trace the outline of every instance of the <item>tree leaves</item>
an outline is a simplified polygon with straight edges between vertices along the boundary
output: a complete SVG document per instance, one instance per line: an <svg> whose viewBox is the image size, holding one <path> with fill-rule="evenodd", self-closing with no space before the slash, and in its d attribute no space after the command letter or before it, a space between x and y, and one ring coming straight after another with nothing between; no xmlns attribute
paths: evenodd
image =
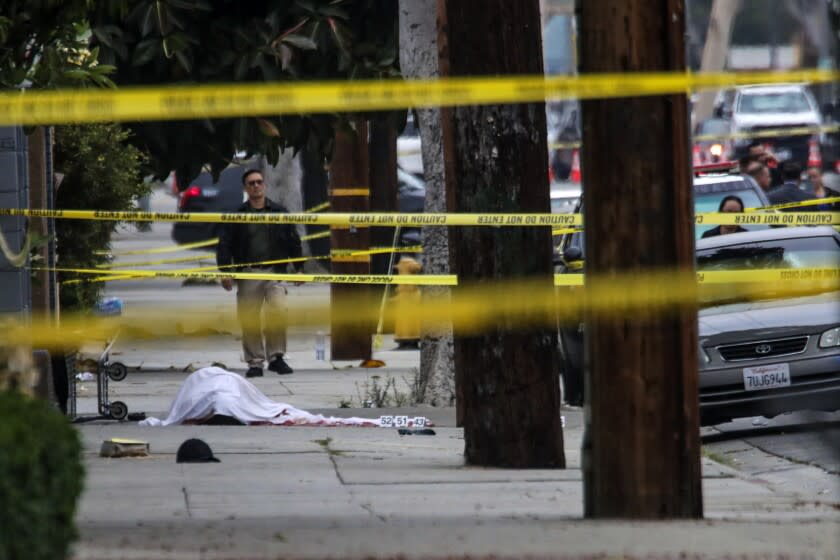
<svg viewBox="0 0 840 560"><path fill-rule="evenodd" d="M300 35L293 35L295 34L282 37L282 42L295 47L305 50L313 50L317 49L317 45L314 40L308 37Z"/></svg>
<svg viewBox="0 0 840 560"><path fill-rule="evenodd" d="M93 44L101 48L101 59L117 66L114 79L120 85L247 82L378 78L397 75L396 1L390 0L292 0L268 2L247 2L240 0L116 0L95 4L90 14ZM309 150L322 159L331 157L335 124L348 117L341 115L287 116L219 119L165 123L131 123L135 144L149 151L154 174L161 179L176 168L180 185L185 187L205 164L211 164L213 173L220 172L236 151L264 154L270 160L279 149Z"/></svg>

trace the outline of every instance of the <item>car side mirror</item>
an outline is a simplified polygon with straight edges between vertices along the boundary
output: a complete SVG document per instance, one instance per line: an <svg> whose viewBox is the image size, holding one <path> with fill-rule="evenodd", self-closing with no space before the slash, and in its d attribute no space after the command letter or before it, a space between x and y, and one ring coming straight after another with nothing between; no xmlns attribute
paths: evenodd
<svg viewBox="0 0 840 560"><path fill-rule="evenodd" d="M724 110L722 105L719 105L714 107L713 114L716 118L724 118Z"/></svg>
<svg viewBox="0 0 840 560"><path fill-rule="evenodd" d="M578 261L582 260L582 252L580 247L574 246L568 246L563 252L563 260L567 263Z"/></svg>

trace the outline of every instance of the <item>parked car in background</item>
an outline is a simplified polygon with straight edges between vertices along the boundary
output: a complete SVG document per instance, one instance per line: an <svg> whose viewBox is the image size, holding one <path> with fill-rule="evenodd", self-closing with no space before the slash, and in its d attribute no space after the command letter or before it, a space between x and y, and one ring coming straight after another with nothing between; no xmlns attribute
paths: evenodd
<svg viewBox="0 0 840 560"><path fill-rule="evenodd" d="M245 199L245 195L241 181L241 177L247 167L243 165L232 165L221 172L218 182L214 182L211 173L203 172L193 179L185 189L181 190L178 200L178 211L191 213L212 212L235 212ZM192 243L207 240L217 237L220 224L192 222L176 222L172 229L172 239L179 244Z"/></svg>
<svg viewBox="0 0 840 560"><path fill-rule="evenodd" d="M720 202L725 196L734 195L739 196L748 208L757 208L769 206L769 201L759 186L752 180L743 176L717 173L694 177L694 200L695 214L717 211ZM559 329L560 359L564 385L564 397L569 404L579 406L583 404L584 330L583 323L562 325ZM560 274L571 273L579 273L583 271L585 255L585 239L583 231L567 234L562 237L555 255L555 271ZM695 237L699 240L704 230L712 226L695 226ZM768 226L746 226L752 230L767 230ZM583 213L583 207L581 203L575 210ZM578 288L571 287L563 289L574 290Z"/></svg>
<svg viewBox="0 0 840 560"><path fill-rule="evenodd" d="M399 167L397 168L398 191L398 210L403 213L420 213L424 212L426 190L424 181L413 174ZM414 227L401 228L399 238L399 245L405 247L420 245L422 242L421 229Z"/></svg>
<svg viewBox="0 0 840 560"><path fill-rule="evenodd" d="M565 181L550 184L550 200L552 213L573 213L582 195L582 187L580 183Z"/></svg>
<svg viewBox="0 0 840 560"><path fill-rule="evenodd" d="M785 412L804 409L828 411L840 410L840 292L835 289L821 294L776 299L771 291L766 298L741 301L707 302L699 313L699 396L702 424L714 424L745 416L774 416ZM697 241L697 269L701 271L767 269L840 268L840 235L829 226L818 227L782 228L717 236Z"/></svg>
<svg viewBox="0 0 840 560"><path fill-rule="evenodd" d="M808 166L809 162L814 163L820 158L820 133L818 129L822 126L822 118L817 102L806 84L747 85L731 90L731 102L727 95L720 96L715 116L731 119L731 129L733 133L746 133L747 137L737 138L732 142L737 156L742 155L751 141L758 140L772 151L778 162L795 161L804 168ZM813 133L782 135L769 137L749 136L749 134L778 129L801 129L810 128L814 129Z"/></svg>
<svg viewBox="0 0 840 560"><path fill-rule="evenodd" d="M711 118L697 124L694 133L695 140L694 141L695 151L698 161L693 162L696 164L704 164L717 163L728 159L731 151L731 139L727 138L730 133L730 121L720 118Z"/></svg>
<svg viewBox="0 0 840 560"><path fill-rule="evenodd" d="M409 111L404 129L397 139L397 151L398 165L402 170L411 174L419 178L423 178L423 164L421 146L421 139L419 129L414 121L414 116L413 112Z"/></svg>

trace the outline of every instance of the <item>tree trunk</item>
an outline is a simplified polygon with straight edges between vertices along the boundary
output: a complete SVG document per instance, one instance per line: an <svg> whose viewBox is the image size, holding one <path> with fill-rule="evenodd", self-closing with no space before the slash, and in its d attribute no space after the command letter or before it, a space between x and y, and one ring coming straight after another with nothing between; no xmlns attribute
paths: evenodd
<svg viewBox="0 0 840 560"><path fill-rule="evenodd" d="M300 158L293 155L291 150L287 150L279 155L278 163L274 166L269 165L265 157L260 158L262 170L266 185L266 196L272 200L281 204L291 212L300 212L304 211L302 191L301 187L302 173L300 162ZM305 235L305 228L301 225L296 225L296 229L301 236Z"/></svg>
<svg viewBox="0 0 840 560"><path fill-rule="evenodd" d="M406 78L433 78L439 76L437 41L437 0L399 0L400 63L402 75ZM417 396L422 402L436 406L452 406L455 400L453 341L451 329L442 331L426 325L421 327L420 365ZM416 110L421 139L422 154L426 194L424 208L426 212L446 212L443 151L441 137L441 111L436 108ZM427 227L422 229L423 249L423 273L428 274L450 274L447 229L439 227ZM429 286L424 288L424 295L435 297L446 297L449 288Z"/></svg>
<svg viewBox="0 0 840 560"><path fill-rule="evenodd" d="M501 324L489 327L482 335L461 336L455 331L455 364L461 388L466 460L469 464L525 468L565 466L560 414L559 380L556 359L556 330L541 327L512 329ZM460 107L452 110L451 131L444 122L444 153L451 149L454 156L446 171L447 193L452 203L451 209L459 212L550 213L548 178L546 117L544 103ZM442 65L442 73L455 76L484 75L539 74L543 73L539 0L441 0L447 65ZM450 229L450 242L454 255L454 269L462 284L501 281L527 277L544 281L546 288L552 285L552 249L550 228L518 227L490 228L471 227Z"/></svg>
<svg viewBox="0 0 840 560"><path fill-rule="evenodd" d="M586 346L588 363L587 420L583 450L586 516L606 518L689 518L702 516L697 373L697 310L681 308L664 315L645 318L606 319L586 317ZM586 217L586 274L604 276L666 269L688 271L694 270L694 237L687 98L679 95L586 101L582 103L584 197ZM580 4L581 73L684 71L684 0L589 0ZM668 285L650 285L649 290L668 290Z"/></svg>

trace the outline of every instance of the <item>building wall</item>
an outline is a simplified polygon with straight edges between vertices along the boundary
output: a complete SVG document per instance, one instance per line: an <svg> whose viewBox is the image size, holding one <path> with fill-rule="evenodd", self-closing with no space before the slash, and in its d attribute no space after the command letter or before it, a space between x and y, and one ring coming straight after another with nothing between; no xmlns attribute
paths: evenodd
<svg viewBox="0 0 840 560"><path fill-rule="evenodd" d="M26 137L21 127L0 127L0 203L1 208L28 208L29 204L28 157ZM28 313L31 308L31 283L28 268L13 268L0 252L0 313ZM26 219L19 217L0 217L0 228L12 251L18 251L22 248L26 231Z"/></svg>

